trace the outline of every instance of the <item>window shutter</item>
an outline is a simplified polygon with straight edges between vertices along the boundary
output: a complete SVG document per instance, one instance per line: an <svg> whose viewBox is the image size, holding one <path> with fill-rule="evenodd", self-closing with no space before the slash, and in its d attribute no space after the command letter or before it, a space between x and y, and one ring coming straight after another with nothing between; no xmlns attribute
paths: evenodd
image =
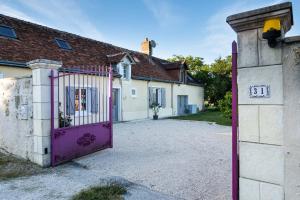
<svg viewBox="0 0 300 200"><path fill-rule="evenodd" d="M148 90L149 90L149 106L151 109L151 107L153 103L153 90L150 86Z"/></svg>
<svg viewBox="0 0 300 200"><path fill-rule="evenodd" d="M88 91L86 93L87 97L86 95L87 106L86 104L87 108L86 107L87 111L87 112L91 112L92 108L91 110L92 100L91 95L92 91L91 93L91 88L89 87L85 90Z"/></svg>
<svg viewBox="0 0 300 200"><path fill-rule="evenodd" d="M92 89L91 87L91 113L97 113L98 111L98 95L97 88L93 87Z"/></svg>
<svg viewBox="0 0 300 200"><path fill-rule="evenodd" d="M158 88L156 91L157 98L156 102L161 106L162 106L162 88Z"/></svg>
<svg viewBox="0 0 300 200"><path fill-rule="evenodd" d="M161 88L161 104L164 109L166 106L166 92L165 88Z"/></svg>
<svg viewBox="0 0 300 200"><path fill-rule="evenodd" d="M74 115L75 113L75 88L73 87L66 87L66 114L69 115Z"/></svg>

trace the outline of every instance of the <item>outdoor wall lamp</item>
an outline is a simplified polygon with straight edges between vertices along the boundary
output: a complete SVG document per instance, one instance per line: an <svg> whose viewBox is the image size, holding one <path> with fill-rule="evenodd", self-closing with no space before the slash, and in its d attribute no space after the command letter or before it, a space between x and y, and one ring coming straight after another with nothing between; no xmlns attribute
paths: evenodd
<svg viewBox="0 0 300 200"><path fill-rule="evenodd" d="M262 36L263 38L268 40L268 43L269 47L273 48L276 47L277 43L277 38L281 36L281 26L280 19L278 18L274 19L269 19L264 22L263 32Z"/></svg>

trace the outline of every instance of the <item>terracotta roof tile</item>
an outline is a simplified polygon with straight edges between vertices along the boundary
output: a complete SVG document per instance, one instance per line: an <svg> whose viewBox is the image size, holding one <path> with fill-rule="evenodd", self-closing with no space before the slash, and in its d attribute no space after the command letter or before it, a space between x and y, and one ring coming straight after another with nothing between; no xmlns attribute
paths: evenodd
<svg viewBox="0 0 300 200"><path fill-rule="evenodd" d="M168 68L174 69L178 68L178 63L171 63L168 61L147 55L139 52L133 51L102 42L83 37L43 26L3 15L0 14L0 25L4 25L12 27L15 31L18 39L11 39L3 37L0 37L0 45L1 49L0 54L0 60L19 62L27 62L36 59L47 59L61 61L65 67L91 66L107 64L109 62L115 62L119 59L126 53L131 55L135 62L132 66L132 75L136 76L152 78L164 80L179 81L178 77L168 72ZM69 43L72 49L70 50L61 49L55 41L55 38L63 39ZM116 55L114 56L107 56L109 55Z"/></svg>

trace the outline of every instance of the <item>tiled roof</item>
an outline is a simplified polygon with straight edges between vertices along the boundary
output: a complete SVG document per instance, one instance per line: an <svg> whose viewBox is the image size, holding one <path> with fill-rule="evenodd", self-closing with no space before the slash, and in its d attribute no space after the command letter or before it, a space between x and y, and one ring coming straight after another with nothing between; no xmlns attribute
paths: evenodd
<svg viewBox="0 0 300 200"><path fill-rule="evenodd" d="M98 65L102 65L122 59L126 53L132 57L135 63L132 66L132 77L145 77L160 80L179 81L179 76L174 76L174 73L169 73L167 68L179 68L179 63L171 63L165 60L154 57L138 52L119 47L106 43L87 38L39 25L3 15L0 14L0 25L4 25L12 27L15 31L18 39L5 38L0 36L0 45L1 49L0 54L0 60L15 62L26 62L37 59L47 59L51 60L62 61L64 67L93 66ZM64 40L69 43L72 49L71 50L61 49L55 41L55 37Z"/></svg>

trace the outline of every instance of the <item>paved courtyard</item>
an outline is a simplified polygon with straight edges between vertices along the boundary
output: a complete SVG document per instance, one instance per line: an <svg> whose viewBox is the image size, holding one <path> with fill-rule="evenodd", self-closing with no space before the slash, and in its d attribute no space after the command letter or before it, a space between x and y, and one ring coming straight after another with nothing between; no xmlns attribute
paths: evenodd
<svg viewBox="0 0 300 200"><path fill-rule="evenodd" d="M59 199L63 200L68 199L74 194L84 188L113 179L125 182L131 185L125 199L185 199L226 200L231 198L231 128L204 122L169 120L148 120L114 124L114 148L95 153L75 160L67 164L55 168L44 174L7 181L0 182L0 199L37 199Z"/></svg>

